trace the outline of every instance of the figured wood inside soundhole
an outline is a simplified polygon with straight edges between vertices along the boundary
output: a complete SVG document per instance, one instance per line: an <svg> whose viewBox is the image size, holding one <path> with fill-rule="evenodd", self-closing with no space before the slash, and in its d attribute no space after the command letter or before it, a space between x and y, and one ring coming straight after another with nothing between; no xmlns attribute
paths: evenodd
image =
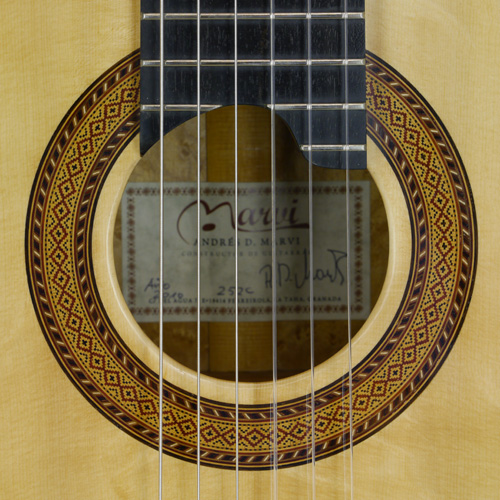
<svg viewBox="0 0 500 500"><path fill-rule="evenodd" d="M256 182L271 183L270 113L266 109L241 105L238 109L238 183ZM202 180L215 183L234 182L234 107L216 109L201 118L201 152ZM241 381L262 381L272 379L272 321L239 321L239 375ZM373 307L380 293L386 273L388 256L388 231L386 214L380 194L368 171L350 171L350 181L370 181L370 306ZM224 379L234 379L235 355L235 323L211 321L201 323L201 371L205 374ZM197 157L196 119L192 119L168 134L165 139L165 181L195 182ZM278 322L278 374L280 378L297 374L310 368L310 323L308 319ZM276 151L277 181L308 181L308 163L299 150L286 125L278 118L276 126ZM168 322L164 322L164 351L179 362L196 371L197 322ZM347 320L314 320L315 365L323 362L347 344L348 328ZM157 144L138 164L128 182L159 182L159 156ZM121 287L122 273L121 215L119 210L115 226L114 241L115 264ZM313 181L345 181L345 171L313 167ZM158 322L139 322L142 329L157 345L159 334ZM360 329L365 320L351 320L352 335ZM234 266L234 260L229 259L228 264Z"/></svg>

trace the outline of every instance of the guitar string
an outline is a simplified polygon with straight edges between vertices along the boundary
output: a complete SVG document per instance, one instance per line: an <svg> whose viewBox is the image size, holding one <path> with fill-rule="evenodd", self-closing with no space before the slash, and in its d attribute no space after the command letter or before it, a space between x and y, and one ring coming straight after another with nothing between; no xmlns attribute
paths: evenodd
<svg viewBox="0 0 500 500"><path fill-rule="evenodd" d="M276 278L276 164L275 137L275 92L274 1L270 0L271 120L272 232L272 291L273 383L273 489L274 499L278 498L277 468L278 464L277 433L277 329L276 306L277 301ZM200 0L197 0L197 221L197 298L197 492L197 498L200 499L201 432L200 415L200 366L201 337L200 242L201 140L201 62L200 27L201 21ZM159 363L159 472L158 483L160 500L162 495L162 485L163 385L163 284L164 279L163 252L164 203L163 194L164 172L163 168L164 158L163 132L164 128L164 82L163 63L160 67L160 246L160 271L159 342L160 346ZM351 498L353 498L353 466L352 399L352 353L350 297L350 259L349 160L349 153L347 147L349 145L348 110L346 106L345 124L346 142L346 160L347 278L349 377L349 433ZM311 448L313 471L313 500L315 497L314 468L315 464L314 425L314 315L313 292L312 171L312 157L310 153L309 158L309 210L310 286L311 415ZM235 287L236 291L235 306L235 361L236 381L235 388L236 410L236 498L238 498L238 480L239 458L238 435L238 271L238 256L235 252ZM235 1L234 29L235 33L235 207L237 211L237 175L238 169L237 146L238 142L237 109L237 2ZM311 25L310 0L308 0L308 142L312 145L311 90ZM160 21L160 61L164 62L164 24ZM346 15L344 19L344 41L345 61L348 57L348 32ZM348 68L345 64L345 102L348 103ZM164 2L160 0L160 19L164 20ZM347 15L347 0L344 0L344 13Z"/></svg>
<svg viewBox="0 0 500 500"><path fill-rule="evenodd" d="M238 274L239 266L237 246L238 236L238 220L236 217L235 230L235 239L236 243L235 260L235 358L235 456L235 476L235 486L236 500L239 500L239 310L239 279ZM238 215L238 39L238 25L237 21L238 11L238 5L237 0L235 0L234 5L234 129L234 146L235 150L234 157L235 170L234 175L235 204L234 213Z"/></svg>
<svg viewBox="0 0 500 500"><path fill-rule="evenodd" d="M350 169L349 145L350 141L349 128L349 112L347 104L349 103L349 68L346 62L349 56L348 45L348 24L347 20L348 6L348 0L344 0L344 82L345 102L346 106L345 117L345 134L346 156L345 170L346 198L346 263L347 267L346 274L347 302L348 353L348 379L349 417L348 428L349 436L350 496L351 500L354 498L354 477L353 464L354 460L353 447L353 432L352 425L353 421L352 412L352 341L351 314L351 266L350 243Z"/></svg>
<svg viewBox="0 0 500 500"><path fill-rule="evenodd" d="M312 134L312 67L311 63L312 57L312 17L311 0L307 0L307 116L308 138L309 151L308 166L308 205L309 227L308 233L309 239L309 312L310 336L310 393L311 431L311 492L312 500L316 499L316 476L315 423L315 396L314 389L315 371L314 367L315 363L315 353L314 349L315 341L314 316L314 287L313 278L314 246L313 237L314 233L313 226L313 189Z"/></svg>
<svg viewBox="0 0 500 500"><path fill-rule="evenodd" d="M163 443L163 351L164 347L163 332L163 314L164 272L163 260L164 242L163 238L164 228L164 197L163 193L164 177L164 143L163 139L164 135L164 75L163 64L161 63L159 69L160 99L160 122L159 131L160 153L160 177L159 181L160 185L160 206L159 249L159 280L160 284L159 289L159 419L158 442L158 485L159 499L162 499L163 482L162 484L163 451L162 447ZM160 0L160 60L161 62L165 59L164 52L164 1Z"/></svg>
<svg viewBox="0 0 500 500"><path fill-rule="evenodd" d="M201 9L200 0L197 0L197 32L196 36L197 50L197 361L196 359L197 367L197 500L200 500L201 494L201 378L200 374L201 364L201 274L201 232L200 228L201 218L201 209L200 205L201 193L201 44L200 40L201 32Z"/></svg>
<svg viewBox="0 0 500 500"><path fill-rule="evenodd" d="M277 374L278 368L277 343L277 316L276 312L277 300L277 272L276 268L277 258L276 235L276 141L275 124L276 120L275 103L275 7L274 0L270 0L270 98L271 118L270 116L271 136L271 182L272 186L271 199L272 221L272 369L273 373L272 410L272 436L273 490L272 492L274 500L278 500L278 425L277 402Z"/></svg>

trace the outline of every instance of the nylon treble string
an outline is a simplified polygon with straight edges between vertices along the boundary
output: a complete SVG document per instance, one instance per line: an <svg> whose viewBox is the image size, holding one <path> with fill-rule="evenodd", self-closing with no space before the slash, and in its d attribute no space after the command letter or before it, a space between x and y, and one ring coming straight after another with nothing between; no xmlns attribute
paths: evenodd
<svg viewBox="0 0 500 500"><path fill-rule="evenodd" d="M348 427L349 439L350 485L350 496L351 500L354 498L354 482L353 463L354 459L353 450L353 427L352 404L352 339L351 316L351 266L350 243L350 170L349 145L350 141L349 132L349 90L348 81L349 69L348 60L349 56L348 45L348 0L344 0L344 18L343 22L344 34L343 40L344 46L344 78L345 100L345 146L346 158L345 162L346 214L346 251L347 255L346 260L347 269L346 273L347 301L348 352L348 389L349 411Z"/></svg>
<svg viewBox="0 0 500 500"><path fill-rule="evenodd" d="M277 382L278 374L277 351L277 316L276 312L277 300L277 273L276 267L277 257L276 234L276 123L275 100L275 7L274 0L270 0L270 85L271 135L271 183L272 237L272 366L273 378L272 411L272 442L273 486L273 499L278 500L278 424L277 403Z"/></svg>
<svg viewBox="0 0 500 500"><path fill-rule="evenodd" d="M311 468L311 486L312 500L316 499L315 467L316 461L315 438L315 399L314 388L315 372L314 367L315 363L314 342L315 338L314 321L314 285L313 281L314 271L314 246L313 237L314 233L313 224L313 177L312 146L312 67L311 63L312 57L312 17L311 0L307 0L307 121L309 153L308 164L308 206L309 228L308 232L309 240L309 309L310 339L310 398L311 424L311 436L310 440L311 448L310 454Z"/></svg>
<svg viewBox="0 0 500 500"><path fill-rule="evenodd" d="M165 60L164 51L164 1L160 0L160 66L159 70L160 76L159 80L160 86L160 122L159 131L160 153L160 181L160 200L159 255L159 280L160 284L159 297L159 404L158 459L158 483L159 499L162 500L162 492L163 436L163 352L164 348L163 333L163 309L164 277L163 253L164 251L164 198L163 194L164 176L164 144L163 140L164 132L164 78L163 61Z"/></svg>
<svg viewBox="0 0 500 500"><path fill-rule="evenodd" d="M197 447L197 500L200 500L201 494L201 379L200 373L201 367L201 251L201 211L200 207L201 189L201 45L200 41L201 25L201 9L200 0L197 0L197 17L196 21L197 27L196 35L197 53L197 156L197 362Z"/></svg>
<svg viewBox="0 0 500 500"><path fill-rule="evenodd" d="M239 313L238 309L239 305L239 290L238 267L238 251L235 251L235 288L236 292L235 297L235 453L236 457L235 470L235 486L236 500L239 500ZM234 160L234 190L235 204L234 213L238 214L238 117L238 26L237 22L238 8L237 0L235 0L234 5L234 125L235 123L234 142L235 153ZM236 222L235 227L235 241L238 242L238 225Z"/></svg>
<svg viewBox="0 0 500 500"><path fill-rule="evenodd" d="M163 61L165 60L164 47L164 17L165 9L163 0L160 0L160 229L160 254L159 263L160 267L159 271L160 289L159 316L159 344L158 367L158 429L158 498L161 500L163 487L163 476L162 472L163 468L163 284L164 280L163 257L163 230L164 226L163 213L163 189L164 177L163 164L165 157L165 153L163 145L163 133L164 135L163 123L165 103L163 75Z"/></svg>

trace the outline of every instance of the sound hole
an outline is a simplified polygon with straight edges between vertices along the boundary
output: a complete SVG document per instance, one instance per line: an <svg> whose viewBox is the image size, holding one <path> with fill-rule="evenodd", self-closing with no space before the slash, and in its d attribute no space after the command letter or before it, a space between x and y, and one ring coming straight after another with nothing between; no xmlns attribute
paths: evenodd
<svg viewBox="0 0 500 500"><path fill-rule="evenodd" d="M215 110L201 117L202 218L201 223L201 370L203 374L231 380L235 377L235 330L234 311L236 291L234 287L235 251L239 256L239 376L241 381L263 381L272 379L272 326L271 291L272 243L270 228L271 212L271 156L269 111L256 107L240 106L238 110L238 214L234 209L234 107ZM310 369L309 266L308 164L285 124L278 119L276 132L277 226L277 295L278 375L281 379ZM164 352L184 365L196 371L197 347L196 298L196 214L197 120L192 119L165 136L165 263ZM157 143L137 164L126 187L115 225L114 252L117 276L129 308L145 334L158 345L158 277L159 147ZM314 357L316 366L346 346L348 334L346 288L345 172L314 166L313 171L314 242L313 259L314 293ZM388 249L387 219L380 194L368 171L350 171L351 292L352 335L361 328L380 294L387 269ZM239 229L237 245L233 234L236 223Z"/></svg>

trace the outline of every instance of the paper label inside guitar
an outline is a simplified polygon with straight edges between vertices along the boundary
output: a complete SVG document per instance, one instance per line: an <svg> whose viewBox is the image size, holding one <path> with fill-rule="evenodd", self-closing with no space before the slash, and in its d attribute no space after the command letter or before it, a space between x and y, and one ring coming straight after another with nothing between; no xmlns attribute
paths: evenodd
<svg viewBox="0 0 500 500"><path fill-rule="evenodd" d="M235 287L235 253L237 248L239 263L239 321L269 321L272 311L272 286L271 189L270 183L239 183L238 207L235 211L233 183L203 183L201 188L200 223L201 253L201 312L203 321L234 321ZM123 282L124 296L136 320L140 322L155 321L158 316L159 189L158 183L128 183L122 200ZM316 319L344 319L347 314L347 290L346 286L347 262L345 182L316 182L313 188L313 254L315 313ZM165 203L164 219L165 267L164 317L166 321L195 321L197 309L197 183L168 183L164 185ZM277 298L279 320L307 319L309 314L309 261L311 257L309 245L309 193L307 182L278 183L276 196ZM351 230L350 247L354 253L351 263L356 290L352 310L354 319L365 319L370 312L370 188L367 180L350 183L350 210L355 222ZM239 236L235 239L236 224Z"/></svg>

